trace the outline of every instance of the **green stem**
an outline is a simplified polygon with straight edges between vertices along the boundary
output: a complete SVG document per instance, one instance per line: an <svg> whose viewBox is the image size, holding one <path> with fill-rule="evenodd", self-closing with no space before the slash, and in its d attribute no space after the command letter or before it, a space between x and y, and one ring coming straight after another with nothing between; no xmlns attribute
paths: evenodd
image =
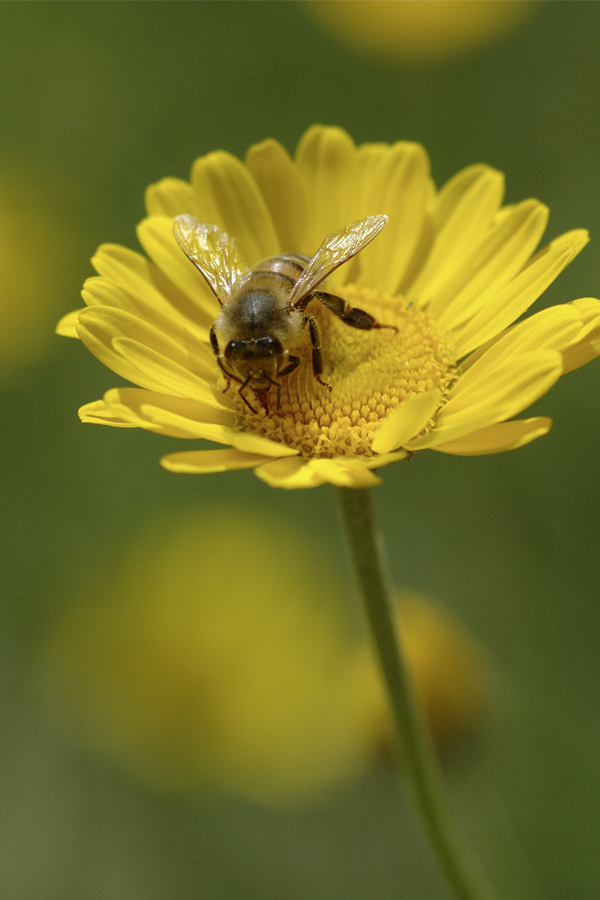
<svg viewBox="0 0 600 900"><path fill-rule="evenodd" d="M371 499L368 489L336 488L351 556L384 678L395 722L403 769L412 787L426 833L442 870L459 900L493 900L495 895L474 853L457 824L442 782L440 770L416 703L396 634L391 593L385 574L383 545L376 530Z"/></svg>

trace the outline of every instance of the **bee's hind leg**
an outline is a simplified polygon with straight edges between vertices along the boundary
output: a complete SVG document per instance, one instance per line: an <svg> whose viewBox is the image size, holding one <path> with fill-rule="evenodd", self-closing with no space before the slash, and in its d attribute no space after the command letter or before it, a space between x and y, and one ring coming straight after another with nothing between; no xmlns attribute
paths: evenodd
<svg viewBox="0 0 600 900"><path fill-rule="evenodd" d="M322 292L316 292L312 294L342 321L351 327L362 330L368 330L388 328L398 332L397 327L392 325L385 325L378 322L372 315L361 309L349 307L343 298L330 294Z"/></svg>

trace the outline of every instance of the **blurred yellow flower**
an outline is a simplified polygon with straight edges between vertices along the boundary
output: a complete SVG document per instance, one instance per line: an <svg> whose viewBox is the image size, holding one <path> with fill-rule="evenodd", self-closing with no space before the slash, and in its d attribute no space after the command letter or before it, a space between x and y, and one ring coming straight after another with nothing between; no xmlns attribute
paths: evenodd
<svg viewBox="0 0 600 900"><path fill-rule="evenodd" d="M286 805L313 802L328 790L357 776L373 757L375 750L389 740L390 726L382 684L368 642L356 636L348 605L325 557L284 521L224 507L216 511L160 522L127 551L127 563L112 567L110 581L69 609L47 638L42 656L42 683L53 710L88 746L108 756L157 790L191 792L212 785L262 804ZM419 594L399 593L402 639L419 698L435 739L441 745L469 730L488 698L488 668L482 652L446 612ZM231 534L238 536L232 553Z"/></svg>
<svg viewBox="0 0 600 900"><path fill-rule="evenodd" d="M140 224L137 235L152 261L117 245L102 245L92 263L100 275L87 281L82 292L88 308L67 315L57 327L60 334L77 337L106 365L141 388L115 388L80 410L81 420L119 427L139 427L180 438L210 440L230 448L171 453L160 461L170 471L197 473L252 468L269 485L285 488L313 487L325 483L358 488L381 483L373 471L425 448L457 455L491 454L520 447L547 433L552 423L546 416L508 421L546 393L562 375L600 354L600 301L588 298L546 309L513 326L588 242L586 230L566 232L534 254L547 222L548 208L535 199L503 207L503 174L483 164L467 167L436 192L425 149L414 143L356 145L342 129L314 126L303 136L293 161L279 143L268 140L249 149L245 165L223 151L196 160L191 184L170 177L147 189L148 218ZM389 327L364 331L347 325L314 298L308 306L321 334L325 386L315 376L307 327L297 350L300 365L280 378L280 403L255 411L225 379L210 347L209 332L220 310L214 292L178 246L173 234L173 216L190 214L235 236L240 254L250 265L286 251L314 255L326 235L373 214L389 215L387 227L347 265L340 266L327 280L328 289Z"/></svg>
<svg viewBox="0 0 600 900"><path fill-rule="evenodd" d="M2 320L0 331L0 381L7 381L15 369L42 358L52 345L49 328L59 310L58 284L65 262L66 237L62 227L44 207L40 192L31 186L32 176L3 166L0 170L0 313Z"/></svg>
<svg viewBox="0 0 600 900"><path fill-rule="evenodd" d="M356 49L372 56L418 61L443 61L457 56L501 38L528 17L538 6L530 0L436 0L308 0L306 5L319 23L323 25L339 39Z"/></svg>
<svg viewBox="0 0 600 900"><path fill-rule="evenodd" d="M156 789L191 791L210 784L258 802L284 804L306 802L358 773L370 756L373 740L372 715L368 707L364 666L357 664L356 637L341 604L340 590L313 546L286 524L231 507L164 522L127 552L127 562L121 570L110 564L110 580L86 603L72 607L50 636L44 653L43 682L53 705L89 745L105 753Z"/></svg>
<svg viewBox="0 0 600 900"><path fill-rule="evenodd" d="M439 604L414 591L397 591L397 624L405 657L423 713L438 747L443 748L467 736L479 723L493 695L493 681L491 665L485 653L459 622ZM374 728L386 746L393 746L393 728L379 670L374 660L370 643L366 641L362 652L365 669L365 679L369 686L369 703L374 716Z"/></svg>

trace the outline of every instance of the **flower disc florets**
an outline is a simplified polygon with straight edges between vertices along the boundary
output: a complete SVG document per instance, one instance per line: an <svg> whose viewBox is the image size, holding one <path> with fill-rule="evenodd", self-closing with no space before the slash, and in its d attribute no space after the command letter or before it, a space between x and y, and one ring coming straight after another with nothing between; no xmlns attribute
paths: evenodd
<svg viewBox="0 0 600 900"><path fill-rule="evenodd" d="M324 378L331 388L330 392L314 379L310 359L310 347L305 348L300 366L282 381L279 407L253 414L243 402L238 399L236 406L243 430L258 434L298 450L302 457L331 459L348 456L373 456L372 441L391 411L410 398L439 388L444 398L455 375L455 363L451 352L430 317L413 306L407 306L402 297L392 298L384 291L349 285L344 291L349 304L368 311L381 323L396 326L397 332L390 328L365 332L352 329L333 316L316 308L313 313L319 318L323 343ZM427 431L433 423L425 423L423 431Z"/></svg>
<svg viewBox="0 0 600 900"><path fill-rule="evenodd" d="M293 160L279 143L269 140L250 148L244 163L221 151L196 160L190 182L167 178L147 190L148 218L139 224L138 237L149 258L114 245L102 245L93 261L99 277L87 279L83 293L87 308L65 316L58 332L80 338L99 359L136 387L114 389L80 409L81 420L119 427L138 427L179 438L208 440L226 447L171 453L160 461L170 471L199 473L251 468L268 484L290 489L327 483L358 488L380 483L373 471L425 448L458 455L490 454L518 448L549 432L549 418L513 419L546 392L564 374L600 354L600 301L589 297L543 310L516 323L589 240L584 230L570 231L535 252L547 223L548 209L535 199L502 208L504 176L484 164L463 169L438 191L432 181L425 149L413 143L355 145L342 129L313 126L303 137ZM180 249L173 235L174 217L190 216L234 238L247 267L280 254L314 255L327 235L370 216L388 216L387 227L319 287L398 329L359 330L348 326L313 298L306 311L317 318L322 342L323 387L313 373L308 327L291 353L301 357L297 370L281 376L279 406L271 384L268 408L253 414L239 396L239 384L226 385L209 337L220 308L206 281Z"/></svg>

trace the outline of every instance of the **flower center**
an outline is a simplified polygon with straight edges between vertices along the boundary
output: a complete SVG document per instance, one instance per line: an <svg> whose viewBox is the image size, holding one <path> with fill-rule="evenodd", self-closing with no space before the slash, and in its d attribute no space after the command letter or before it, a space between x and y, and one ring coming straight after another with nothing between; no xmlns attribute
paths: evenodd
<svg viewBox="0 0 600 900"><path fill-rule="evenodd" d="M396 325L398 331L379 329L360 331L345 324L314 300L306 311L318 318L322 334L323 380L331 386L331 392L318 383L312 372L310 336L306 327L302 346L292 351L301 357L301 363L293 373L281 379L280 403L277 409L277 391L273 387L269 396L271 410L252 413L235 392L237 410L242 430L264 436L297 449L305 457L332 458L338 456L374 455L371 446L374 436L393 409L412 396L439 388L444 399L455 377L455 360L451 350L429 316L413 306L407 308L399 297L392 299L384 290L351 285L345 288L344 293L349 304L369 312L382 324Z"/></svg>

